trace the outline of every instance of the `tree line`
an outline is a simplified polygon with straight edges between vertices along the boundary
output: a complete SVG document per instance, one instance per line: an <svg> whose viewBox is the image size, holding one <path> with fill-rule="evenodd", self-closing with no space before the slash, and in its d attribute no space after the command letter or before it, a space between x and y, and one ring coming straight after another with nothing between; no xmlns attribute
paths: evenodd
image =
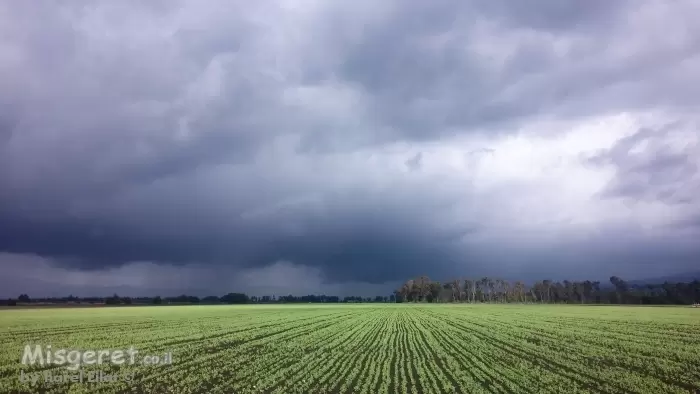
<svg viewBox="0 0 700 394"><path fill-rule="evenodd" d="M631 284L616 276L609 277L609 285L598 281L562 281L542 280L528 286L522 281L512 281L496 278L484 277L477 279L457 279L445 282L432 281L427 275L406 281L395 293L397 302L457 302L480 303L567 303L600 304L693 304L700 301L700 281L696 280L689 283Z"/></svg>
<svg viewBox="0 0 700 394"><path fill-rule="evenodd" d="M700 302L700 280L687 283L631 284L616 276L609 277L609 283L602 283L598 281L564 281L541 280L529 286L522 281L512 281L496 278L484 277L477 279L457 279L444 282L434 281L425 275L407 281L390 295L373 297L320 295L249 296L244 293L231 293L221 296L210 296L202 297L183 295L172 297L121 297L116 294L110 297L63 297L30 299L29 295L23 293L16 299L9 299L0 303L6 305L29 304L76 304L137 305L190 304L271 304L294 303L374 303L429 302L504 303L633 304L694 304Z"/></svg>
<svg viewBox="0 0 700 394"><path fill-rule="evenodd" d="M294 303L368 303L395 302L395 295L370 297L352 296L305 295L303 296L285 295L277 297L276 295L250 296L244 293L229 293L222 296L210 296L202 297L183 295L172 297L126 297L115 294L108 297L76 297L72 295L65 297L57 297L31 298L26 294L22 294L15 299L0 300L0 305L11 306L33 304L94 304L117 305L143 305L147 304L154 305L181 304L271 304Z"/></svg>

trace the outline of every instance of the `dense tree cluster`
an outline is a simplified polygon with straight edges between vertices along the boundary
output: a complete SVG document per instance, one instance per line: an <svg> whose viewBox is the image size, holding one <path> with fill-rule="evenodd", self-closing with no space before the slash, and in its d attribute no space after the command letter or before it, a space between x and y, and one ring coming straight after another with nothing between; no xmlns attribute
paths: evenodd
<svg viewBox="0 0 700 394"><path fill-rule="evenodd" d="M408 281L395 291L397 302L472 302L518 303L529 302L541 303L650 304L692 304L700 301L700 281L696 280L689 283L673 283L632 285L615 276L611 277L609 285L603 285L598 281L569 281L555 282L551 280L536 281L532 286L527 286L521 281L509 281L497 278L484 277L479 279L454 280L443 283L430 280L426 275Z"/></svg>

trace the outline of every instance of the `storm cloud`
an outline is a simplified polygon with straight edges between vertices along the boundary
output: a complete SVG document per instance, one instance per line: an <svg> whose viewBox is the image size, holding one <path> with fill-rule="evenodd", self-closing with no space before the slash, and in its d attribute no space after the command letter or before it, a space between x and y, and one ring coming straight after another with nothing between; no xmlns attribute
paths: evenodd
<svg viewBox="0 0 700 394"><path fill-rule="evenodd" d="M244 289L248 291L388 291L401 280L424 273L435 279L485 275L528 280L536 278L638 278L697 270L700 207L699 192L700 27L694 20L700 9L697 1L589 1L475 2L417 1L281 1L256 3L223 1L0 2L0 242L1 290L14 297L18 283L44 291L98 292L119 289L132 293L179 289L202 293Z"/></svg>

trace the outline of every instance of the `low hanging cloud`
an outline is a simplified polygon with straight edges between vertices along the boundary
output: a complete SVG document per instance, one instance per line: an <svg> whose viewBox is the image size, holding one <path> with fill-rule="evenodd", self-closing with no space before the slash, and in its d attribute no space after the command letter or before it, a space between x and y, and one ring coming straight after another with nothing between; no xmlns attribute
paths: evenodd
<svg viewBox="0 0 700 394"><path fill-rule="evenodd" d="M233 267L219 267L215 271L208 266L196 265L170 265L147 262L134 262L102 270L84 270L62 267L42 257L30 255L11 255L0 254L0 269L14 271L13 281L4 284L3 292L14 295L26 293L32 295L54 297L64 297L70 294L80 297L122 295L155 297L155 295L174 296L183 294L203 296L220 296L232 291L245 292L252 295L269 296L320 294L343 296L386 296L388 290L400 286L395 282L372 284L358 282L326 283L318 269L282 261L262 267L241 270Z"/></svg>
<svg viewBox="0 0 700 394"><path fill-rule="evenodd" d="M97 287L131 286L134 293L167 288L166 283L143 270L143 264L193 279L177 285L195 291L244 285L225 279L286 265L307 274L288 275L287 289L386 289L411 276L426 274L435 278L487 275L529 280L542 277L567 278L645 277L694 270L698 260L698 134L700 29L693 19L700 9L696 2L610 1L512 2L358 2L280 1L257 4L217 1L95 2L0 4L0 251L5 270L0 289L23 276L24 261L39 259L43 268L31 281L60 277L63 281L48 281L53 289L87 288L70 277L111 278Z"/></svg>

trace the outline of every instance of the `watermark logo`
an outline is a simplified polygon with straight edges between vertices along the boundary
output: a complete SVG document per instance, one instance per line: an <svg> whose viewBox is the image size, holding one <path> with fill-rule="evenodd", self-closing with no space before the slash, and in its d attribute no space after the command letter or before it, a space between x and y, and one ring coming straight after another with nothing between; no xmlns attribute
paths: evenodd
<svg viewBox="0 0 700 394"><path fill-rule="evenodd" d="M139 355L139 351L131 347L127 349L101 349L95 350L73 349L67 349L63 348L55 349L50 345L29 345L25 345L21 359L21 363L25 365L56 366L64 366L71 371L76 371L83 365L99 365L103 364L126 365L132 365L136 364L145 365L167 365L172 364L172 355L170 352L159 355Z"/></svg>
<svg viewBox="0 0 700 394"><path fill-rule="evenodd" d="M35 386L40 384L47 385L51 385L71 383L95 383L132 382L135 378L135 372L109 373L102 371L86 371L82 370L72 371L59 371L51 370L36 372L28 372L21 369L19 379L21 383Z"/></svg>

